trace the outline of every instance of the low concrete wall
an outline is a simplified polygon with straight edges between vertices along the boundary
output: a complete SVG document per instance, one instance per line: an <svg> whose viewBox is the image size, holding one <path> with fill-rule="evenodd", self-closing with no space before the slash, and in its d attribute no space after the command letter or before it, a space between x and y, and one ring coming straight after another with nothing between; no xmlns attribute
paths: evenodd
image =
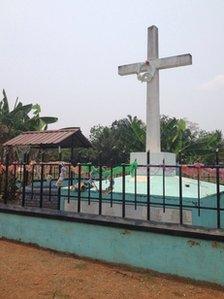
<svg viewBox="0 0 224 299"><path fill-rule="evenodd" d="M116 263L126 264L132 266L148 269L198 280L216 283L224 285L224 268L223 264L224 256L224 237L223 233L217 232L193 230L172 226L160 226L141 221L135 221L118 219L110 217L96 216L73 215L60 212L56 215L48 211L45 215L41 215L41 211L36 212L32 210L20 209L16 211L1 208L0 211L0 237L30 243L37 244L42 247L75 254L85 257Z"/></svg>
<svg viewBox="0 0 224 299"><path fill-rule="evenodd" d="M217 228L217 213L216 209L217 205L217 200L216 195L210 195L200 199L201 206L214 209L215 210L200 209L197 208L198 198L193 198L183 197L183 205L188 206L187 208L183 208L183 224L214 229ZM168 206L168 204L179 205L179 198L177 197L166 196L166 202L167 206L163 212L163 196L151 195L151 201L160 205L151 204L150 209L150 220L166 223L180 223L179 208ZM125 204L126 217L136 219L147 220L147 195L141 194L137 194L136 198L138 202L136 209L134 204L135 198L134 194L130 193L125 193L126 206ZM111 207L110 198L111 194L107 195L103 195L102 202L102 215L122 217L122 193L118 192L113 192L113 204ZM90 190L90 194L88 191L81 193L81 212L92 214L99 214L99 192ZM68 188L62 188L61 193L61 204L60 209L64 211L77 212L77 204L78 192L74 190L70 191L70 199L68 200ZM220 227L224 229L224 211L220 211ZM220 206L222 210L224 207L224 193L220 192ZM91 196L90 203L88 203L88 193Z"/></svg>
<svg viewBox="0 0 224 299"><path fill-rule="evenodd" d="M180 219L179 213L179 209L175 208L166 208L164 212L162 207L156 207L152 205L150 208L150 220L153 221L168 223L179 223ZM110 200L102 199L102 215L107 216L111 216L122 217L122 193L113 193L116 195L116 199L120 197L120 200L113 201L113 205L111 205ZM145 203L139 204L139 202L135 209L134 201L125 204L125 217L135 219L147 220L147 206ZM81 200L81 207L80 209L82 213L85 213L99 215L99 202L98 198L91 198L90 204L86 198ZM61 197L61 210L66 211L73 212L77 212L77 207L78 203L77 199L73 198L68 201L68 197ZM191 211L183 208L183 223L188 225L192 225ZM132 198L133 200L134 194L127 194L128 199ZM146 196L142 195L141 198L146 200ZM138 195L138 199L141 197Z"/></svg>

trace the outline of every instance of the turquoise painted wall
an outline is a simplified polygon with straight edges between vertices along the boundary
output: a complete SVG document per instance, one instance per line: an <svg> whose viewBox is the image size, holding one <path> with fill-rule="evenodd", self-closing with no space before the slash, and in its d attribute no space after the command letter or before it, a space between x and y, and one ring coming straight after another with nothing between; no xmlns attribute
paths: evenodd
<svg viewBox="0 0 224 299"><path fill-rule="evenodd" d="M167 273L204 281L212 282L224 285L224 268L223 264L224 256L224 243L212 241L208 241L147 232L132 230L126 230L119 228L88 224L34 217L11 214L0 213L0 237L21 241L27 243L33 243L43 247L65 252L72 253L85 257L116 263L120 263L143 268L155 270L163 273Z"/></svg>

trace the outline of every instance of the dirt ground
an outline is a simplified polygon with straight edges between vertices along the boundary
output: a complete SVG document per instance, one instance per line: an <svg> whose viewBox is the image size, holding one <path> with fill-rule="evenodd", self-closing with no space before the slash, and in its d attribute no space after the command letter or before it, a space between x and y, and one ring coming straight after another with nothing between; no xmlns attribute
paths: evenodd
<svg viewBox="0 0 224 299"><path fill-rule="evenodd" d="M109 265L93 261L81 259L75 257L7 241L0 239L0 298L8 299L13 298L56 298L60 299L65 298L168 298L170 299L183 297L188 298L224 298L224 289L212 286L201 284L197 284L191 281L179 279L167 276L149 272L143 272L122 267Z"/></svg>

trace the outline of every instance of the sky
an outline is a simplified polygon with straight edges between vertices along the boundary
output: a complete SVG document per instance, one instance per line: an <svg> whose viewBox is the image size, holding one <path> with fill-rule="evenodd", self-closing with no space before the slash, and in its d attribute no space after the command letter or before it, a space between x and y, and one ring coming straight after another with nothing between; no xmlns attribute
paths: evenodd
<svg viewBox="0 0 224 299"><path fill-rule="evenodd" d="M60 120L50 128L60 128L74 126L80 126L83 132L88 136L91 127L98 124L109 125L113 121L128 115L137 116L145 121L146 111L146 85L137 80L136 76L120 77L117 71L118 65L146 61L147 27L155 24L159 30L159 49L160 57L191 53L194 65L160 71L160 104L161 114L184 118L198 124L201 129L211 130L220 129L224 131L224 8L224 0L85 0L0 0L0 89L5 89L12 106L17 96L24 103L39 103L42 108L42 115L57 116Z"/></svg>

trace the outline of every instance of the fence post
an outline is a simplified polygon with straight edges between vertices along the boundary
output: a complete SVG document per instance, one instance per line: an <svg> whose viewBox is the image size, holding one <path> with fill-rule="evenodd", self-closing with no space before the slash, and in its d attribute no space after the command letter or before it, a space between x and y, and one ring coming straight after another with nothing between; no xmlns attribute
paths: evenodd
<svg viewBox="0 0 224 299"><path fill-rule="evenodd" d="M13 186L12 195L15 200L16 192L16 172L17 166L14 162L13 167Z"/></svg>
<svg viewBox="0 0 224 299"><path fill-rule="evenodd" d="M182 158L180 154L179 169L179 204L180 212L179 210L180 215L179 213L180 217L180 223L182 226L183 222L183 206L182 208L183 203L182 190L182 164L181 166Z"/></svg>
<svg viewBox="0 0 224 299"><path fill-rule="evenodd" d="M71 184L71 162L69 162L68 171L68 203L70 203L70 198Z"/></svg>
<svg viewBox="0 0 224 299"><path fill-rule="evenodd" d="M110 199L110 207L114 206L113 205L113 167L111 163L110 172L110 184L111 188Z"/></svg>
<svg viewBox="0 0 224 299"><path fill-rule="evenodd" d="M200 196L201 198L200 191L200 168L198 168L197 178L197 182L198 194L198 216L200 216Z"/></svg>
<svg viewBox="0 0 224 299"><path fill-rule="evenodd" d="M216 182L217 198L217 228L220 228L220 181L219 164L219 149L217 149L216 152Z"/></svg>
<svg viewBox="0 0 224 299"><path fill-rule="evenodd" d="M9 155L8 151L6 151L5 162L5 181L4 196L4 204L7 204L8 200L8 173L9 159Z"/></svg>
<svg viewBox="0 0 224 299"><path fill-rule="evenodd" d="M135 168L134 177L134 198L135 206L135 210L137 210L137 168Z"/></svg>
<svg viewBox="0 0 224 299"><path fill-rule="evenodd" d="M150 188L150 151L147 151L147 218L148 222L150 219L150 215L151 203Z"/></svg>
<svg viewBox="0 0 224 299"><path fill-rule="evenodd" d="M51 179L52 173L52 165L50 165L49 176L50 176L49 179L49 189L48 198L50 202L51 200L52 186L52 177Z"/></svg>
<svg viewBox="0 0 224 299"><path fill-rule="evenodd" d="M103 214L102 213L102 166L100 162L99 169L99 215Z"/></svg>
<svg viewBox="0 0 224 299"><path fill-rule="evenodd" d="M122 164L122 216L124 219L125 215L125 164Z"/></svg>
<svg viewBox="0 0 224 299"><path fill-rule="evenodd" d="M61 171L61 167L62 155L61 148L59 145L58 150L58 152L59 156L58 154L59 159L58 174L58 179L60 176ZM58 198L57 205L57 210L60 210L60 205L61 193L61 189L60 184L59 182L58 191L58 195L57 193Z"/></svg>
<svg viewBox="0 0 224 299"><path fill-rule="evenodd" d="M81 207L81 163L78 163L78 197L77 208L77 212L80 213Z"/></svg>
<svg viewBox="0 0 224 299"><path fill-rule="evenodd" d="M88 191L88 205L90 205L91 201L91 195L90 197L91 193L91 185L90 187L91 181L91 171L92 165L89 161L88 165L89 177L89 184L88 188L89 186Z"/></svg>
<svg viewBox="0 0 224 299"><path fill-rule="evenodd" d="M26 193L26 165L27 157L26 152L23 156L23 177L22 192L22 205L24 208L25 204L26 196L25 197Z"/></svg>
<svg viewBox="0 0 224 299"><path fill-rule="evenodd" d="M43 163L44 159L44 154L42 151L41 156L41 174L40 189L40 202L39 207L42 208L43 206L43 188L44 172L44 163L43 165L44 161Z"/></svg>
<svg viewBox="0 0 224 299"><path fill-rule="evenodd" d="M165 168L166 170L165 165L165 159L163 159L163 172L162 170L163 176L163 213L165 213L166 204L165 201L166 196L165 195L165 189L166 191L165 184Z"/></svg>

